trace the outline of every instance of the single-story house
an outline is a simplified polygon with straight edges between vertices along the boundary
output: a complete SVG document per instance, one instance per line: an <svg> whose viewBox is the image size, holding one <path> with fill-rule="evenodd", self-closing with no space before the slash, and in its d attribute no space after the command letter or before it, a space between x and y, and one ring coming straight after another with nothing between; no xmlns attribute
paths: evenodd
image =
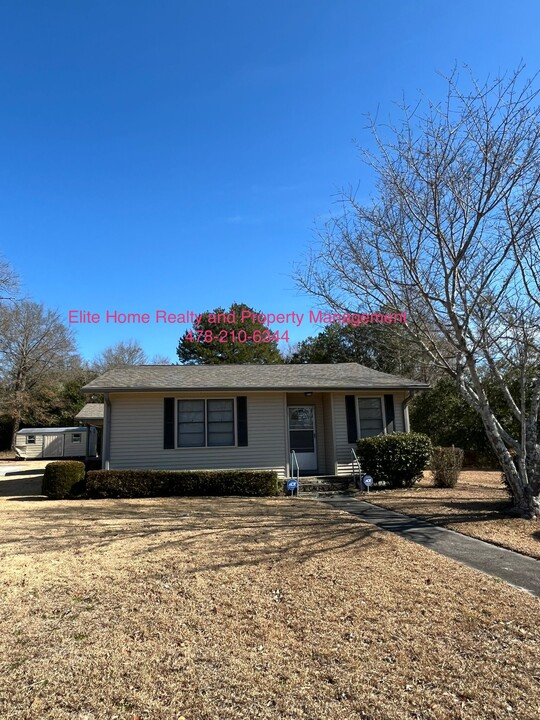
<svg viewBox="0 0 540 720"><path fill-rule="evenodd" d="M274 469L282 478L292 475L295 455L303 475L347 475L351 473L352 453L357 439L375 435L409 430L407 405L415 391L428 388L426 383L376 371L355 363L265 365L133 366L112 369L84 386L83 392L104 394L104 418L102 454L103 467L113 469Z"/></svg>

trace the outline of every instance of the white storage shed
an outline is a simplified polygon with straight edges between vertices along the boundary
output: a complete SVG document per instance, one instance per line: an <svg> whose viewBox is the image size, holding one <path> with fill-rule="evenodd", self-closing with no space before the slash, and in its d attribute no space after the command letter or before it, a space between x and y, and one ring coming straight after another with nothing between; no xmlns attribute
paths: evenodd
<svg viewBox="0 0 540 720"><path fill-rule="evenodd" d="M78 427L40 428L26 428L19 431L16 436L16 453L20 458L29 459L71 457L97 457L97 429L93 426L80 426Z"/></svg>

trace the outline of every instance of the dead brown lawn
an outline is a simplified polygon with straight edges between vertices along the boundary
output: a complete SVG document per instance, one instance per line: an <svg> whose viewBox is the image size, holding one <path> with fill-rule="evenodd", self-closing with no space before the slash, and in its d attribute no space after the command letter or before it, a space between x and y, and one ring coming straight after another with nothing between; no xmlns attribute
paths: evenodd
<svg viewBox="0 0 540 720"><path fill-rule="evenodd" d="M311 500L263 499L176 499L54 502L31 497L11 501L12 485L0 501L0 715L3 719L156 720L310 719L367 720L539 719L540 709L539 599ZM35 494L40 481L33 477Z"/></svg>
<svg viewBox="0 0 540 720"><path fill-rule="evenodd" d="M525 520L505 514L509 507L509 497L501 479L501 473L497 471L463 471L455 488L433 488L431 473L426 472L423 480L415 488L370 492L369 501L394 510L425 519L435 524L447 527L467 535L479 538L524 554L540 559L540 523Z"/></svg>

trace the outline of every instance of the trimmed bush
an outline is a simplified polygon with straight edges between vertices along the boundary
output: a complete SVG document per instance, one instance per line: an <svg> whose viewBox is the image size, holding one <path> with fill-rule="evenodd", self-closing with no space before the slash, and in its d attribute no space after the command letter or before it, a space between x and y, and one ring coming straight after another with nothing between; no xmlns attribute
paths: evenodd
<svg viewBox="0 0 540 720"><path fill-rule="evenodd" d="M225 496L229 495L244 496L273 496L281 494L276 471L253 470L166 471L161 470L100 470L87 472L87 493L90 498L127 498L181 496Z"/></svg>
<svg viewBox="0 0 540 720"><path fill-rule="evenodd" d="M393 434L377 436L357 441L357 451L362 471L372 476L375 485L387 485L393 487L410 487L420 478L429 460L431 451L431 442L427 435L416 433L393 433Z"/></svg>
<svg viewBox="0 0 540 720"><path fill-rule="evenodd" d="M438 447L433 447L430 462L430 468L433 474L435 487L451 488L456 486L462 468L464 453L462 449L451 447Z"/></svg>
<svg viewBox="0 0 540 720"><path fill-rule="evenodd" d="M84 492L85 467L83 462L77 461L57 461L48 463L45 468L42 483L42 494L52 499L63 499L76 496Z"/></svg>

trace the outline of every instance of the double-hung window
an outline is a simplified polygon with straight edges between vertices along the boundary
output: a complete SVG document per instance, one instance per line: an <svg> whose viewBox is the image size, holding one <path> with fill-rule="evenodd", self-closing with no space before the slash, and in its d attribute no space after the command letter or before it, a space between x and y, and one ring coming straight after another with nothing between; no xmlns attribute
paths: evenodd
<svg viewBox="0 0 540 720"><path fill-rule="evenodd" d="M178 412L177 419L178 423L177 442L177 447L190 447L235 446L235 432L234 401L230 399L194 399L192 400L178 400Z"/></svg>
<svg viewBox="0 0 540 720"><path fill-rule="evenodd" d="M358 397L359 438L365 438L379 435L384 433L384 424L382 402L381 397Z"/></svg>

